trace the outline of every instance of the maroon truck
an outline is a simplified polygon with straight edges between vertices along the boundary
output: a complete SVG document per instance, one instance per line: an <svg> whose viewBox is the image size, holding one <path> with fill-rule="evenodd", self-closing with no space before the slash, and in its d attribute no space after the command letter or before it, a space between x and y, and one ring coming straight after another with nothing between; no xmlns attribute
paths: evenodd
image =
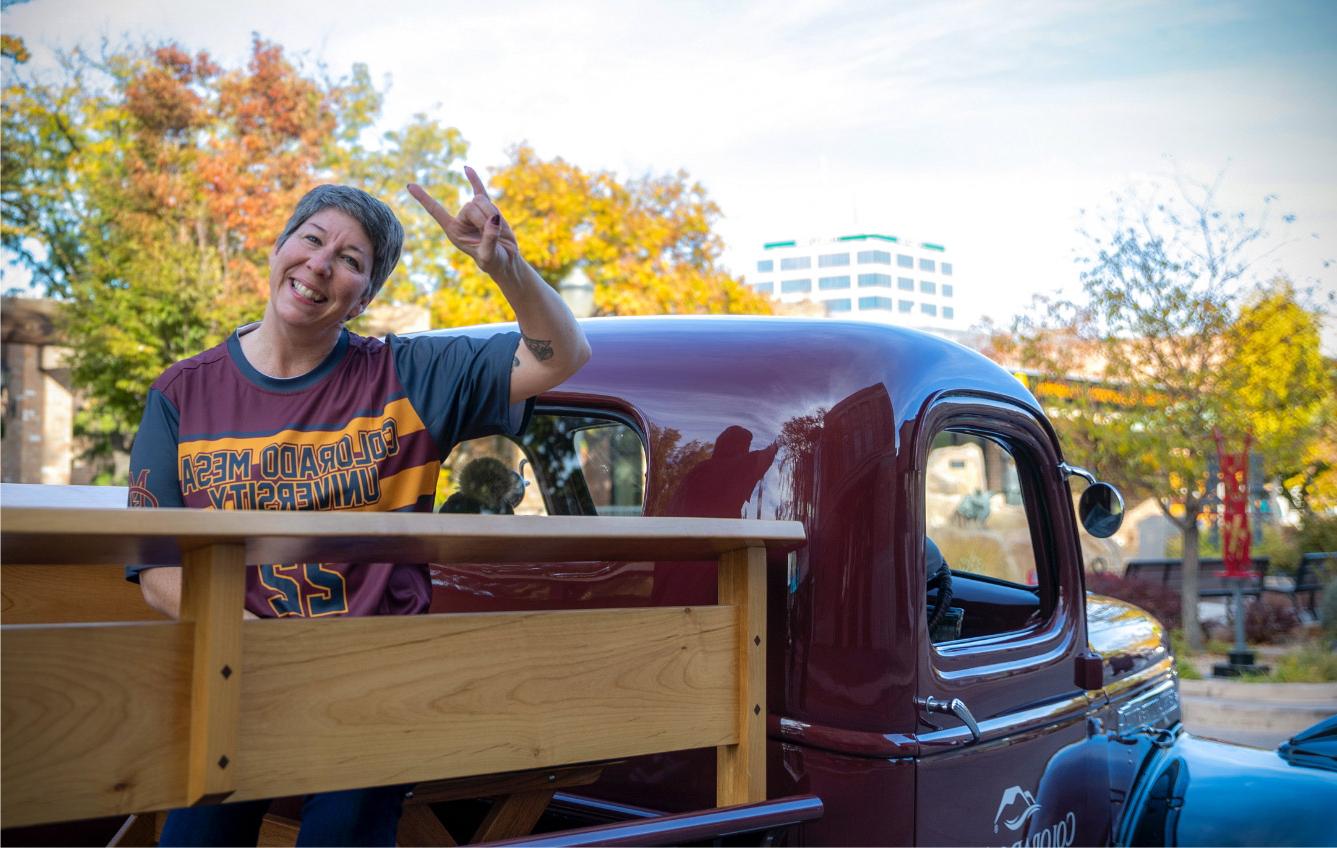
<svg viewBox="0 0 1337 848"><path fill-rule="evenodd" d="M1084 592L1083 549L1117 530L1123 509L1116 490L1065 462L1054 432L1034 397L1011 375L975 352L933 336L881 325L820 320L684 317L597 319L585 324L595 357L577 377L541 398L524 437L483 439L460 445L442 469L442 511L580 516L690 516L801 521L807 542L791 554L776 553L767 567L767 804L717 810L714 750L660 754L593 768L598 782L556 794L531 844L679 844L698 841L807 845L1337 844L1337 718L1322 723L1276 751L1238 748L1183 733L1174 664L1162 626L1137 607ZM433 565L435 612L710 605L716 602L716 564L646 561ZM456 837L470 831L481 810L469 800L431 807ZM1070 478L1086 480L1076 511ZM6 830L6 843L32 838ZM497 327L463 330L485 336Z"/></svg>
<svg viewBox="0 0 1337 848"><path fill-rule="evenodd" d="M1336 843L1337 761L1242 748L1191 738L1181 730L1177 680L1166 634L1156 620L1133 606L1084 592L1082 538L1069 479L1084 476L1083 522L1100 537L1117 531L1123 506L1115 490L1065 463L1053 429L1033 396L1009 373L971 350L933 336L881 325L817 320L676 317L588 321L594 359L578 376L540 399L533 423L522 440L493 439L461 445L448 464L445 489L468 510L578 515L712 516L798 520L806 529L807 545L768 569L768 797L817 795L825 814L788 830L789 844L963 844L1004 845ZM435 611L712 603L716 586L712 563L688 570L646 562L594 562L529 568L435 567ZM588 791L556 798L565 825L644 810L683 812L714 805L714 756L708 751L656 756L613 767ZM517 470L483 487L486 465Z"/></svg>

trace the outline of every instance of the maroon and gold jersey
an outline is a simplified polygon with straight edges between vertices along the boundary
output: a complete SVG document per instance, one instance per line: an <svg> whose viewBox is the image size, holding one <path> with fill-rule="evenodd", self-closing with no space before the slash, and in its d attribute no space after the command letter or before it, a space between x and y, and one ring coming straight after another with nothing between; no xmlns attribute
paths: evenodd
<svg viewBox="0 0 1337 848"><path fill-rule="evenodd" d="M271 378L255 370L241 352L239 331L219 346L172 366L153 384L131 455L129 502L132 507L185 507L212 509L431 511L440 465L456 443L481 436L522 431L533 402L514 406L509 403L510 379L519 333L505 333L483 340L460 336L387 337L384 342L343 332L331 355L310 373L293 379ZM431 588L425 564L351 563L278 563L247 567L246 607L264 617L419 613L429 607ZM127 578L137 581L143 566L128 566Z"/></svg>

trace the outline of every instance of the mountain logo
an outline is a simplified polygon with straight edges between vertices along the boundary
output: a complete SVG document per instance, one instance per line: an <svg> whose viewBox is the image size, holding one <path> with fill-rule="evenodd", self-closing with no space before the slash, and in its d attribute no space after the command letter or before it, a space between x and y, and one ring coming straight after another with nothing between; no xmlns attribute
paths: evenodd
<svg viewBox="0 0 1337 848"><path fill-rule="evenodd" d="M994 832L998 833L1000 821L1010 832L1020 830L1031 817L1040 810L1040 806L1036 803L1032 794L1018 786L1012 786L1003 792L994 822Z"/></svg>

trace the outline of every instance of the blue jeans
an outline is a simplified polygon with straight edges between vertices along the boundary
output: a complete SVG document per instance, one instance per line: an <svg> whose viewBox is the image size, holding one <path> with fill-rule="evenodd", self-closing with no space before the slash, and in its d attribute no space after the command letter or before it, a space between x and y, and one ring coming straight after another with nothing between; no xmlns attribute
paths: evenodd
<svg viewBox="0 0 1337 848"><path fill-rule="evenodd" d="M394 846L404 798L411 784L315 794L305 797L297 846ZM159 846L256 846L263 817L268 809L269 799L226 804L193 807L174 810L169 813L159 842Z"/></svg>

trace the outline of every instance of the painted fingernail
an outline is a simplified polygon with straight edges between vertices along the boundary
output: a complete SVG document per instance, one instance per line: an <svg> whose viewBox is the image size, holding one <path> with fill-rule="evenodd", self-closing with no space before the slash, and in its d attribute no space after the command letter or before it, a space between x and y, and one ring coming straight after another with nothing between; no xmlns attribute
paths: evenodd
<svg viewBox="0 0 1337 848"><path fill-rule="evenodd" d="M499 226L501 221L499 214L495 214L491 219L491 223L495 226Z"/></svg>

